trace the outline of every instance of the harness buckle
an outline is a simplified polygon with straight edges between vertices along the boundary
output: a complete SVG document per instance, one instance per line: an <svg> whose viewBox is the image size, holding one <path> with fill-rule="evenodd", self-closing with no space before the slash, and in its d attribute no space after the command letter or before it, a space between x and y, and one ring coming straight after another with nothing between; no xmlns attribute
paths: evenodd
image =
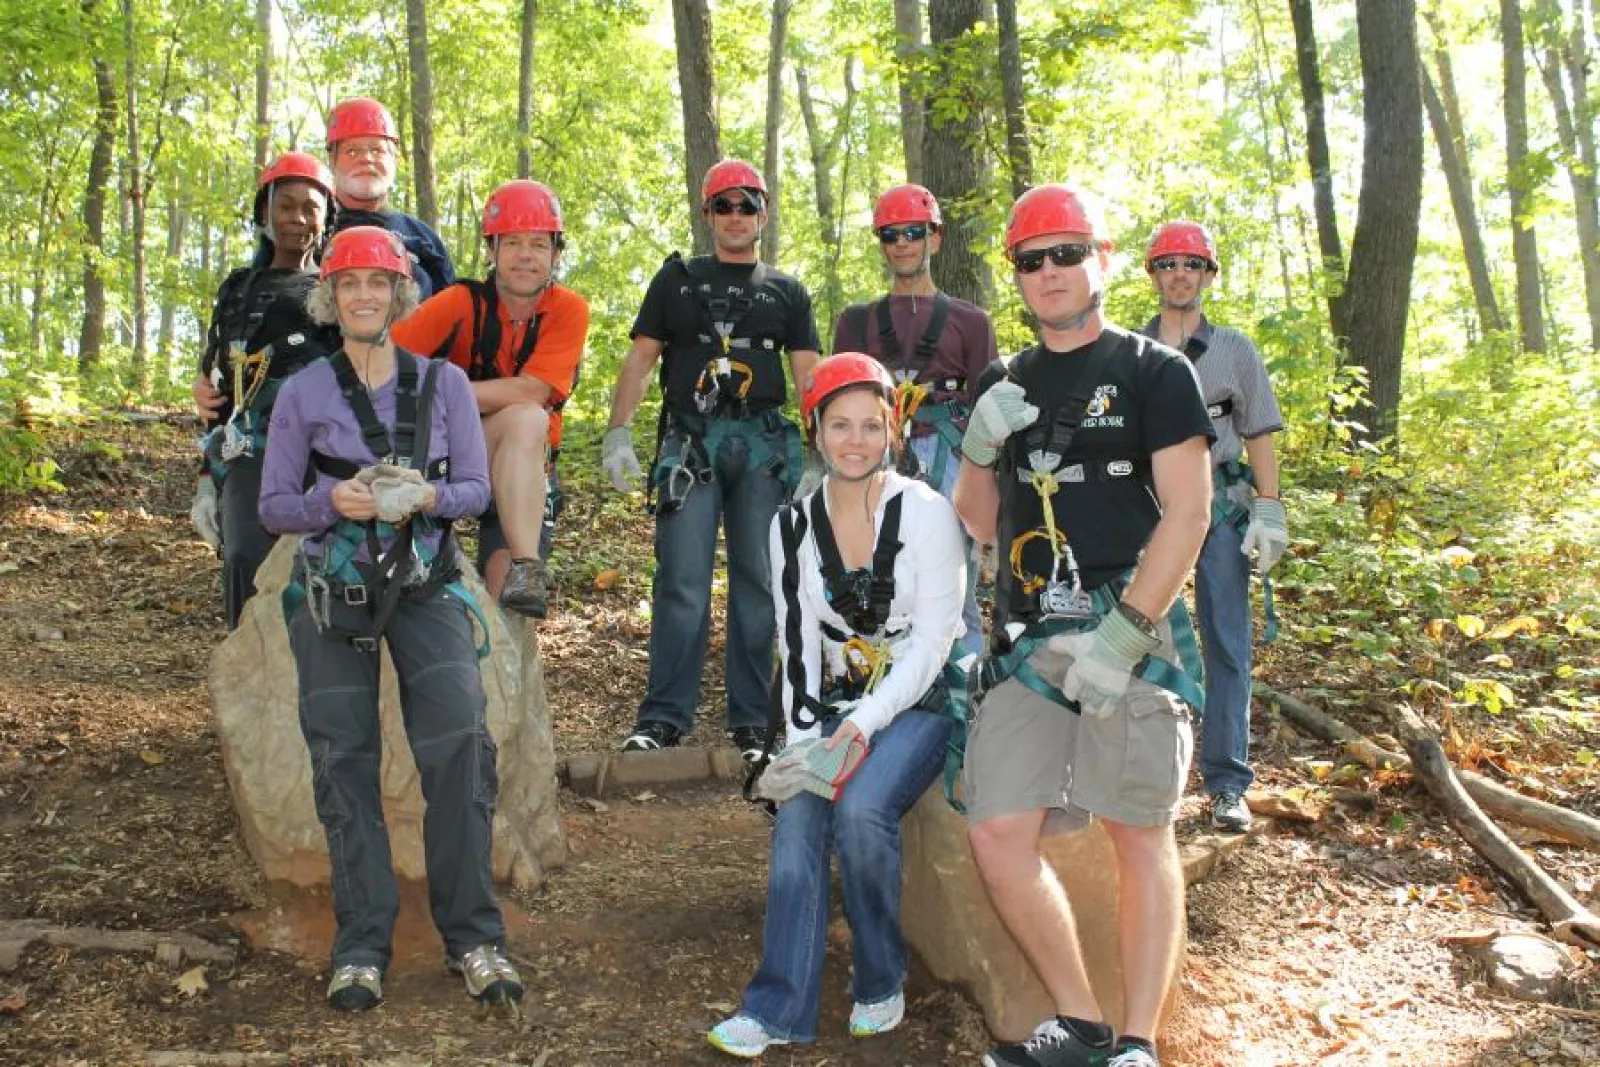
<svg viewBox="0 0 1600 1067"><path fill-rule="evenodd" d="M365 584L358 585L344 585L341 590L341 596L344 603L349 606L365 606L368 602L368 591Z"/></svg>
<svg viewBox="0 0 1600 1067"><path fill-rule="evenodd" d="M1038 597L1043 617L1077 620L1094 618L1096 614L1092 596L1075 582L1068 582L1052 578Z"/></svg>
<svg viewBox="0 0 1600 1067"><path fill-rule="evenodd" d="M365 653L376 653L378 648L378 638L371 636L350 636L349 641L350 646L357 651Z"/></svg>
<svg viewBox="0 0 1600 1067"><path fill-rule="evenodd" d="M329 601L330 597L330 586L324 574L313 570L307 565L305 582L307 609L317 630L321 632L326 631L330 625Z"/></svg>
<svg viewBox="0 0 1600 1067"><path fill-rule="evenodd" d="M254 457L255 451L253 435L240 429L238 425L230 419L223 427L222 438L219 448L220 457L224 463L233 463L236 459Z"/></svg>

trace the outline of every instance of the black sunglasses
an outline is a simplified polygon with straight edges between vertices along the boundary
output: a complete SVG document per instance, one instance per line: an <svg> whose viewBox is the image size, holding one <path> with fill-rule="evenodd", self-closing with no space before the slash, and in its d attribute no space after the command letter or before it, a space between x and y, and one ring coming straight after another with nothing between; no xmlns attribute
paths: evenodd
<svg viewBox="0 0 1600 1067"><path fill-rule="evenodd" d="M1152 263L1153 270L1161 272L1173 272L1181 268L1193 272L1199 272L1208 271L1211 266L1210 262L1202 257L1191 256L1185 257L1167 256L1156 259Z"/></svg>
<svg viewBox="0 0 1600 1067"><path fill-rule="evenodd" d="M1014 264L1018 273L1027 274L1034 273L1042 269L1047 258L1058 267L1071 267L1081 264L1095 254L1095 247L1087 244L1063 243L1046 248L1014 253Z"/></svg>
<svg viewBox="0 0 1600 1067"><path fill-rule="evenodd" d="M896 244L902 237L909 242L915 242L923 240L928 236L929 228L927 224L919 223L914 223L900 226L886 226L879 228L877 232L881 243L888 245Z"/></svg>
<svg viewBox="0 0 1600 1067"><path fill-rule="evenodd" d="M745 216L755 216L759 214L761 209L759 205L748 199L743 199L736 201L724 197L718 196L711 201L711 209L716 215L723 216L731 215L736 212Z"/></svg>

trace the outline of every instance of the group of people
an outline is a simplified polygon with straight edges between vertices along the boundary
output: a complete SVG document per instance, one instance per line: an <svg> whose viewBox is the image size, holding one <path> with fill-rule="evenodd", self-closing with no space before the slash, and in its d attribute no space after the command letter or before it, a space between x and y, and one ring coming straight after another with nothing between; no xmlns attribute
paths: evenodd
<svg viewBox="0 0 1600 1067"><path fill-rule="evenodd" d="M1172 832L1202 710L1202 772L1214 826L1238 832L1249 826L1250 561L1264 577L1289 544L1271 435L1283 427L1262 359L1245 335L1208 321L1201 304L1221 265L1206 228L1183 220L1158 228L1144 259L1162 308L1140 333L1108 323L1102 309L1113 244L1093 196L1069 185L1036 186L1011 207L1005 250L1040 342L1003 362L986 312L937 290L929 268L943 238L940 204L917 184L886 190L872 215L891 290L841 313L824 359L806 287L756 254L770 202L762 175L746 162L725 159L705 174L700 195L714 252L666 260L647 287L613 394L601 465L618 491L643 488L656 525L649 679L624 751L677 747L692 731L707 645L718 526L727 554L726 729L775 813L762 958L737 1012L707 1035L715 1047L741 1058L816 1037L832 854L837 853L854 956L851 1034L870 1038L903 1020L907 951L899 925L900 819L942 773L969 818L972 854L996 908L1058 1008L1027 1040L991 1050L989 1067L1155 1066L1155 1029L1181 935L1183 883ZM223 283L194 398L212 425L193 518L223 554L228 621L235 625L274 534L301 538L284 599L319 815L329 837L337 928L329 1004L356 1011L379 1003L397 904L378 791L378 645L390 646L428 807L425 838L431 901L450 964L478 1000L520 999L489 872L496 749L485 728L473 603L460 581L451 520L484 513L478 564L504 609L543 618L548 600L547 540L562 403L575 386L588 323L584 300L555 281L565 238L557 198L539 182L507 182L486 201L483 228L492 269L485 282L455 282L442 242L422 222L387 208L398 138L381 104L353 99L328 117L329 164L291 152L264 170L255 203L257 261ZM1066 894L1039 850L1046 835L1082 828L1094 817L1106 826L1119 863L1124 1019L1113 1035L1089 987ZM975 597L974 544L996 544L999 564L987 640ZM631 423L656 371L663 398L649 465L641 464ZM1196 571L1199 643L1180 594ZM800 424L785 416L789 379L797 392Z"/></svg>

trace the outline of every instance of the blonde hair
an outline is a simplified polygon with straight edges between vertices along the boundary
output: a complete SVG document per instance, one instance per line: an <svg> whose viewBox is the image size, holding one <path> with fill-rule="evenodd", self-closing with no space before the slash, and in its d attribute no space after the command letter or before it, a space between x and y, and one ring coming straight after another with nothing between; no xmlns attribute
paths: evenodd
<svg viewBox="0 0 1600 1067"><path fill-rule="evenodd" d="M336 303L333 291L333 278L330 276L319 280L308 293L305 304L308 315L315 324L338 327L339 323ZM414 280L393 274L395 282L392 296L390 322L397 322L407 317L420 304L420 289Z"/></svg>

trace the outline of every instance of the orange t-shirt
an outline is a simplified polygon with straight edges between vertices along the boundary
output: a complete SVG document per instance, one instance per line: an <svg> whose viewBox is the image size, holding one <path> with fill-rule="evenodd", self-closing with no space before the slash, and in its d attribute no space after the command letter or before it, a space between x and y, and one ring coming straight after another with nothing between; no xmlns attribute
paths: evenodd
<svg viewBox="0 0 1600 1067"><path fill-rule="evenodd" d="M564 401L572 390L585 346L589 319L588 302L572 290L554 282L543 293L535 310L540 324L536 343L521 373L545 382L551 387L550 404ZM470 373L474 343L472 293L465 285L452 285L423 302L412 314L392 327L391 337L398 346L424 356L435 356L455 331L455 336L446 354L450 361ZM498 306L501 334L496 363L501 377L512 376L517 352L524 340L527 325L513 326L502 302ZM561 412L550 412L549 442L552 449L559 446L561 435Z"/></svg>

